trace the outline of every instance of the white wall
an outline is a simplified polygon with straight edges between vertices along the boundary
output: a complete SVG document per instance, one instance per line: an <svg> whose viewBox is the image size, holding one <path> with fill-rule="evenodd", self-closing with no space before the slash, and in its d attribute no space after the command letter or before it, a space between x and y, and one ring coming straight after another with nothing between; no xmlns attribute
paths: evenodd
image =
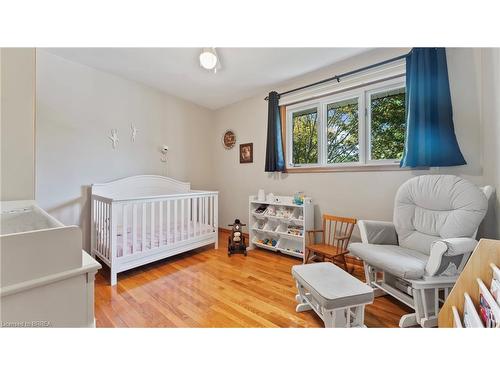
<svg viewBox="0 0 500 375"><path fill-rule="evenodd" d="M361 218L391 220L394 194L402 182L415 175L425 173L451 173L461 175L478 184L489 183L500 186L499 140L500 136L498 51L473 49L447 49L457 139L469 165L428 171L352 172L280 175L264 173L267 119L266 92L216 111L210 111L142 85L39 51L37 57L37 183L36 198L43 207L67 224L80 224L84 232L84 247L88 249L88 186L93 183L141 173L165 174L164 166L159 160L158 147L164 143L171 147L166 175L191 182L195 188L220 190L219 221L222 226L239 217L246 222L248 195L253 194L260 188L279 194L291 194L300 190L313 197L316 207L315 213L318 227L320 215L325 212ZM282 91L404 53L407 49L378 49L293 80L280 87L268 88ZM223 150L220 137L226 129L234 129L239 143L254 142L254 164L239 164L237 144L232 151ZM483 233L490 237L498 237L500 229L493 210ZM117 150L113 150L107 137L111 128L119 128L120 143ZM135 145L129 141L131 122L140 129Z"/></svg>
<svg viewBox="0 0 500 375"><path fill-rule="evenodd" d="M297 191L303 191L314 199L315 206L316 226L320 226L320 216L325 213L369 219L391 220L394 195L401 184L414 175L426 173L447 173L461 175L478 184L483 182L481 159L480 95L481 91L481 51L477 49L448 49L447 54L454 113L455 129L460 146L468 165L457 167L433 169L429 171L339 172L334 173L274 174L264 173L267 121L267 102L263 101L267 93L242 101L216 111L215 116L215 131L212 136L213 152L216 163L214 179L216 187L220 192L219 223L224 224L231 223L236 216L244 221L248 221L248 195L255 194L260 187L267 192L284 195L292 195ZM279 92L373 63L405 53L409 49L378 49L301 77L281 87L272 87ZM225 129L234 129L238 143L254 142L254 164L239 164L238 153L238 145L228 151L222 148L221 137Z"/></svg>
<svg viewBox="0 0 500 375"><path fill-rule="evenodd" d="M1 140L0 167L1 171L0 182L0 200L15 200L34 199L35 185L35 157L34 153L35 121L35 48L1 48L0 53L0 88L0 120L1 126L0 130Z"/></svg>
<svg viewBox="0 0 500 375"><path fill-rule="evenodd" d="M192 183L193 188L210 189L213 162L211 156L212 146L208 141L213 133L211 111L140 84L78 64L39 50L37 54L37 153L37 171L36 198L40 205L64 223L81 225L84 236L83 248L89 250L89 185L96 182L102 182L137 174L161 174ZM117 149L113 151L109 137L111 128L117 128L120 141ZM170 148L166 165L160 161L159 147L166 143ZM130 141L130 128L131 122L139 129L135 144Z"/></svg>
<svg viewBox="0 0 500 375"><path fill-rule="evenodd" d="M482 50L482 66L483 70L482 89L482 119L484 131L483 132L483 153L484 173L485 183L496 186L497 191L496 195L491 201L489 212L484 230L491 237L496 238L500 238L500 135L500 48Z"/></svg>

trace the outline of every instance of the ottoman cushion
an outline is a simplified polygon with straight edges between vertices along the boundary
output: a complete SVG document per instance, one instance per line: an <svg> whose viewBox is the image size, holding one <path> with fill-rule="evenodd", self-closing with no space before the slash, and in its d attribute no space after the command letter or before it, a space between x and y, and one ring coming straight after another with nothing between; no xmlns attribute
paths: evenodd
<svg viewBox="0 0 500 375"><path fill-rule="evenodd" d="M292 275L299 283L306 288L323 307L329 310L350 306L371 303L373 300L373 289L340 268L329 262L316 263L292 266Z"/></svg>

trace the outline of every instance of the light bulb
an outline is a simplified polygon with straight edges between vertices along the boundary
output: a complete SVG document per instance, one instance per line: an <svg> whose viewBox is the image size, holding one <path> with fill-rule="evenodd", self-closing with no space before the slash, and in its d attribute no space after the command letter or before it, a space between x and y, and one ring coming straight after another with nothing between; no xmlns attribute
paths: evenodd
<svg viewBox="0 0 500 375"><path fill-rule="evenodd" d="M217 60L218 60L216 55L213 51L209 51L205 50L199 55L200 65L204 68L210 70L215 68L217 64Z"/></svg>

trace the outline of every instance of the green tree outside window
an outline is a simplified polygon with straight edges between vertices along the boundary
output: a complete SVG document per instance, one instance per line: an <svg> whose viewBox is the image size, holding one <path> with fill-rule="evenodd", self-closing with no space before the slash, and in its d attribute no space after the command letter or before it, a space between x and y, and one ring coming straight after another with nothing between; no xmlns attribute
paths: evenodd
<svg viewBox="0 0 500 375"><path fill-rule="evenodd" d="M405 92L403 88L389 92L372 95L371 100L371 160L397 159L401 159L403 154L406 127L405 122Z"/></svg>
<svg viewBox="0 0 500 375"><path fill-rule="evenodd" d="M344 101L330 104L327 107L327 163L334 163L355 162L359 161L359 142L358 129L359 125L358 106L358 99L356 98Z"/></svg>
<svg viewBox="0 0 500 375"><path fill-rule="evenodd" d="M317 109L315 108L293 113L293 164L314 164L318 163L318 116Z"/></svg>

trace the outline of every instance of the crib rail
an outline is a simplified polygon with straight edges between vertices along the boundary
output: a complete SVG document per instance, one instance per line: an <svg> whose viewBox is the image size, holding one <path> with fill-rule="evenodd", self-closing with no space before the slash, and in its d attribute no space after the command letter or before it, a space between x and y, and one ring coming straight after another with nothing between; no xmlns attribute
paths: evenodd
<svg viewBox="0 0 500 375"><path fill-rule="evenodd" d="M91 213L91 218L92 222L91 231L91 240L92 252L100 255L103 260L109 260L111 257L110 248L111 250L111 242L110 221L112 210L112 200L104 197L96 196L92 196Z"/></svg>
<svg viewBox="0 0 500 375"><path fill-rule="evenodd" d="M208 236L217 238L218 220L218 192L192 191L188 193L130 199L111 199L97 195L92 195L92 241L93 251L102 259L110 264L115 260L122 260L160 249L172 248L191 241L196 241Z"/></svg>

